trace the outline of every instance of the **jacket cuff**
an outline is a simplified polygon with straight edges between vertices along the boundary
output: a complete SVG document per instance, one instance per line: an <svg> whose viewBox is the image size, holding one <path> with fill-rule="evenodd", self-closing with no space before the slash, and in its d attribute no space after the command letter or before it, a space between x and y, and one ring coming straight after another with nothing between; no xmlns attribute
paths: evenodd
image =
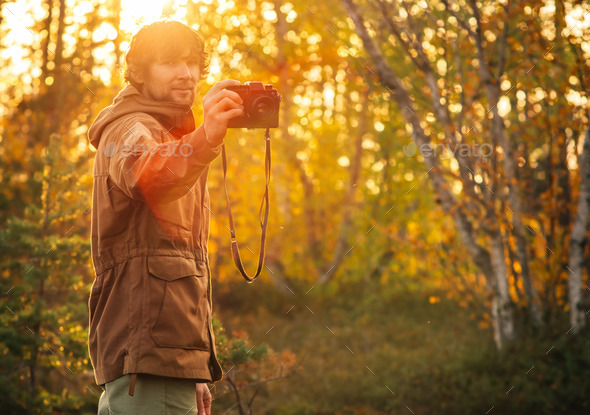
<svg viewBox="0 0 590 415"><path fill-rule="evenodd" d="M223 142L216 146L212 146L207 139L203 126L201 124L196 130L191 133L188 142L193 148L193 156L195 156L203 163L209 163L213 161L221 152Z"/></svg>
<svg viewBox="0 0 590 415"><path fill-rule="evenodd" d="M221 151L221 149L224 143L224 140L221 141L221 143L215 146L211 144L207 137L203 127L202 126L198 127L203 129L203 135L205 139L206 142L211 149L217 151Z"/></svg>

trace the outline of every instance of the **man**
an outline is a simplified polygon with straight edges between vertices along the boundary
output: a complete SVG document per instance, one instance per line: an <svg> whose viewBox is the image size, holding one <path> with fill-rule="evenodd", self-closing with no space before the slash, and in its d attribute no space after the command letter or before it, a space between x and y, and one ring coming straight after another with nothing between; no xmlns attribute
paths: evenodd
<svg viewBox="0 0 590 415"><path fill-rule="evenodd" d="M206 183L209 164L219 155L230 118L243 115L243 102L237 93L224 89L240 82L228 80L217 83L203 99L204 122L196 129L191 108L198 82L208 72L204 42L197 32L178 22L160 21L143 28L134 36L126 56L125 78L130 84L120 92L113 104L100 113L88 132L91 143L97 150L95 159L91 240L93 261L96 274L89 301L90 320L89 349L97 383L105 388L99 403L98 415L118 414L210 414L211 395L205 383L221 380L222 371L216 357L211 321L211 281L207 253L209 222L209 199Z"/></svg>

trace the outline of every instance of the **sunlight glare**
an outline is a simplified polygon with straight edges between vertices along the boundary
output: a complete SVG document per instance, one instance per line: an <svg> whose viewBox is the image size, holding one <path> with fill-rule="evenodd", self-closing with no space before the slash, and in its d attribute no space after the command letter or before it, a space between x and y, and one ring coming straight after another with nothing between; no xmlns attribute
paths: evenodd
<svg viewBox="0 0 590 415"><path fill-rule="evenodd" d="M120 29L132 33L136 33L142 25L151 23L161 18L163 7L170 0L152 0L148 1L140 0L122 0L121 5L122 11L121 16Z"/></svg>

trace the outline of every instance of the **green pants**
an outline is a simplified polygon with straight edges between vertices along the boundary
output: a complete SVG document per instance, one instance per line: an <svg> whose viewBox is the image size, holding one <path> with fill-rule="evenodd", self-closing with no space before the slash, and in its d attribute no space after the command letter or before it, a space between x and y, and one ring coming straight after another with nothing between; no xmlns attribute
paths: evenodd
<svg viewBox="0 0 590 415"><path fill-rule="evenodd" d="M98 408L98 415L197 415L195 380L163 377L150 375L138 374L135 385L134 396L129 396L129 388L131 375L128 374L105 384L105 389L100 398Z"/></svg>

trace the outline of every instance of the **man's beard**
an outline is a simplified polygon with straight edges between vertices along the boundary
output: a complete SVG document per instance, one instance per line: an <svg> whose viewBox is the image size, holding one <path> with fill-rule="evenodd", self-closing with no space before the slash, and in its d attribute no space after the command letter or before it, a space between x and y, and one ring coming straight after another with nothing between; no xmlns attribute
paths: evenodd
<svg viewBox="0 0 590 415"><path fill-rule="evenodd" d="M190 106L193 104L195 97L195 86L191 84L183 83L181 84L176 84L166 88L165 90L159 90L147 87L144 86L144 94L154 100L158 101L173 102L177 104ZM186 91L188 92L181 92Z"/></svg>

